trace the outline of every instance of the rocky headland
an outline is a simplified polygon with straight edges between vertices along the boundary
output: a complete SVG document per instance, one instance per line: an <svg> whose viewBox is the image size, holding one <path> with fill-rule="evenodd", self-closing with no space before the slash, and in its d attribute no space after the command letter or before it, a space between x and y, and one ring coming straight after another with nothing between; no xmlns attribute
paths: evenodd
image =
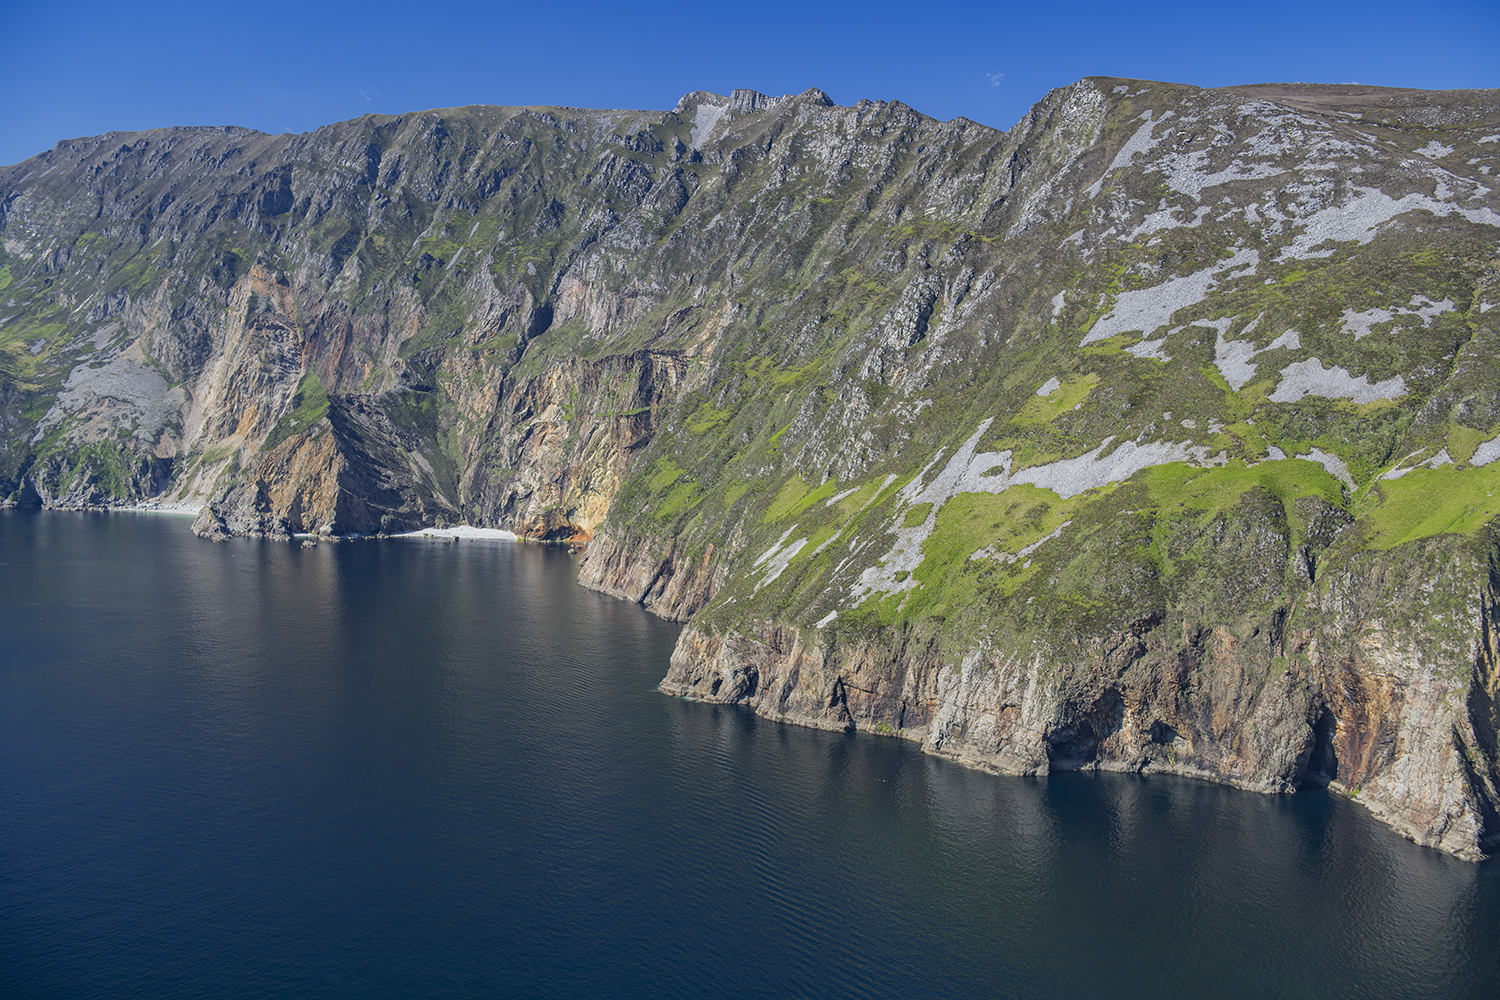
<svg viewBox="0 0 1500 1000"><path fill-rule="evenodd" d="M464 523L583 546L580 581L687 623L661 689L806 725L893 733L976 767L1023 774L1088 767L1185 774L1273 793L1323 785L1354 798L1407 837L1469 859L1500 845L1496 614L1500 601L1500 93L1294 85L1217 89L1094 77L1048 94L1007 133L962 119L939 123L895 101L836 106L825 94L690 93L670 112L478 107L360 118L298 136L187 127L71 140L0 173L0 498L28 505L201 504L199 535L381 534Z"/></svg>

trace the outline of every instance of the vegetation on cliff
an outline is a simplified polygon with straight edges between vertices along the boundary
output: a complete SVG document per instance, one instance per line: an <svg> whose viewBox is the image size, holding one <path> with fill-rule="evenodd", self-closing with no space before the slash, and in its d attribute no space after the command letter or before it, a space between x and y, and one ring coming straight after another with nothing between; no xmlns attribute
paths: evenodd
<svg viewBox="0 0 1500 1000"><path fill-rule="evenodd" d="M1294 86L1214 89L1092 78L1049 94L1007 134L967 121L936 122L896 102L835 107L826 95L688 94L671 113L475 107L355 120L294 137L227 129L173 129L75 140L0 173L0 490L13 501L85 506L159 494L206 501L201 534L378 533L462 520L542 538L591 539L582 579L692 623L664 688L811 724L883 728L974 763L1028 772L1080 765L1174 770L1271 790L1331 779L1413 837L1472 856L1498 837L1492 524L1500 511L1500 248L1500 104L1495 93Z"/></svg>

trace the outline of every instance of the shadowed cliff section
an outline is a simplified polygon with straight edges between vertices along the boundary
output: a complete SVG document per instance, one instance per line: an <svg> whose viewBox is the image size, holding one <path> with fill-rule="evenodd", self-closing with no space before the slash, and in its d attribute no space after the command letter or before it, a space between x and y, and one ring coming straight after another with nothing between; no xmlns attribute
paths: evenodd
<svg viewBox="0 0 1500 1000"><path fill-rule="evenodd" d="M579 579L688 624L662 689L805 724L892 732L977 766L1022 773L1084 767L1181 772L1269 792L1327 783L1418 841L1473 858L1498 839L1492 523L1500 516L1500 198L1500 104L1495 93L1268 85L1218 89L1091 78L1047 95L1010 132L928 118L896 101L837 106L825 95L689 94L670 112L474 107L357 119L293 137L230 129L169 129L74 140L0 173L0 489L11 502L83 507L155 497L202 504L201 535L373 534L462 521L586 546Z"/></svg>

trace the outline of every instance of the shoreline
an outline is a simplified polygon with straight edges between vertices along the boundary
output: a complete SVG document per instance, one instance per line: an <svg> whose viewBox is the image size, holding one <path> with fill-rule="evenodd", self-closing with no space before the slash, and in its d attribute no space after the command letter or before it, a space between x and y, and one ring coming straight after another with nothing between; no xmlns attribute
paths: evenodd
<svg viewBox="0 0 1500 1000"><path fill-rule="evenodd" d="M426 528L384 536L390 538L425 538L463 540L482 539L512 541L519 541L519 536L512 532L503 529L483 528L466 525L444 528Z"/></svg>
<svg viewBox="0 0 1500 1000"><path fill-rule="evenodd" d="M130 504L89 504L69 505L25 504L6 501L0 503L0 509L26 509L81 513L121 512L163 514L178 516L196 517L201 511L204 503L193 504L149 501Z"/></svg>
<svg viewBox="0 0 1500 1000"><path fill-rule="evenodd" d="M97 508L103 510L161 514L196 517L201 511L204 503L193 504L147 501L142 503L108 506Z"/></svg>
<svg viewBox="0 0 1500 1000"><path fill-rule="evenodd" d="M522 537L506 529L484 528L466 525L447 527L430 527L392 534L348 535L326 535L315 532L299 532L287 537L299 539L344 540L392 538L427 538L446 541L471 540L521 541ZM121 512L155 514L195 518L202 510L204 502L193 504L174 502L145 501L131 504L85 505L75 507L43 505L38 509L69 512Z"/></svg>

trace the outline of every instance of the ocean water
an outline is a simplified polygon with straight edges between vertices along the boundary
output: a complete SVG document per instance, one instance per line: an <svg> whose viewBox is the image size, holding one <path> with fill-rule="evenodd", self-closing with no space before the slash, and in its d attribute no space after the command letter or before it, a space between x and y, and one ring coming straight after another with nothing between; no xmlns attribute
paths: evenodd
<svg viewBox="0 0 1500 1000"><path fill-rule="evenodd" d="M895 739L804 730L657 694L678 627L576 585L574 559L556 548L505 542L361 541L307 549L266 541L201 542L174 516L0 511L0 994L9 997L1447 997L1500 997L1500 865L1470 865L1405 842L1348 801L1319 791L1275 799L1183 779L1073 774L1026 780L974 773Z"/></svg>

